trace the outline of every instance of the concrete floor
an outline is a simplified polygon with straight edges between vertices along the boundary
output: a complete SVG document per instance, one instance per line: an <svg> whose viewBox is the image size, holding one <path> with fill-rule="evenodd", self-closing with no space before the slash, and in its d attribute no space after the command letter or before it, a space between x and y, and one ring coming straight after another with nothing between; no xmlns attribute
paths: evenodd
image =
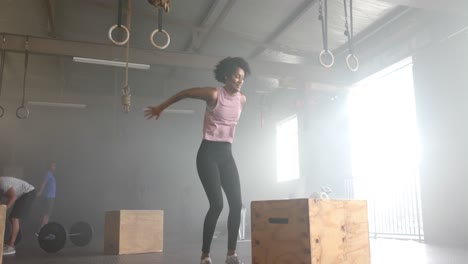
<svg viewBox="0 0 468 264"><path fill-rule="evenodd" d="M195 264L199 263L199 253L201 245L199 241L191 240L177 239L165 239L164 253L126 255L120 256L107 255L103 254L103 242L94 240L89 246L83 248L79 248L68 246L59 252L54 254L49 254L42 251L36 244L32 243L28 245L24 244L19 247L15 256L6 256L2 259L4 264L23 264L27 263L44 264L98 264L124 264L128 263L137 264L186 264L191 263ZM410 241L382 239L371 239L371 252L372 264L468 264L468 249L446 248ZM212 258L215 264L223 264L226 244L226 237L221 237L214 240L212 250ZM245 264L251 264L251 243L248 241L238 243L238 252Z"/></svg>

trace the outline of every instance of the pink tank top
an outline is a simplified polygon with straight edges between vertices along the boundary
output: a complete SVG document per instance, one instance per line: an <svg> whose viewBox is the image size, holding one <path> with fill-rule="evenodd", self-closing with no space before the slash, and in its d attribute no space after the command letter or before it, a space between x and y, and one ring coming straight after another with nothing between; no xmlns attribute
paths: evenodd
<svg viewBox="0 0 468 264"><path fill-rule="evenodd" d="M207 107L205 113L203 131L203 138L211 141L228 142L232 143L234 138L235 130L237 124L242 110L242 95L238 93L231 95L223 88L217 87L218 95L217 102L214 107Z"/></svg>

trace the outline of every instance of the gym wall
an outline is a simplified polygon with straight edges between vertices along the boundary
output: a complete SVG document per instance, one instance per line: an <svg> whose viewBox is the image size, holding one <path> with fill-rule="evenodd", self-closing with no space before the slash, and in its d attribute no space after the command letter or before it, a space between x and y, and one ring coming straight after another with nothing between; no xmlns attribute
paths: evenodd
<svg viewBox="0 0 468 264"><path fill-rule="evenodd" d="M429 243L448 245L468 246L468 231L464 226L468 219L468 193L465 188L468 184L468 165L466 161L468 145L468 77L468 34L460 34L440 44L431 47L419 53L414 57L415 95L422 150L420 167L422 204L425 240Z"/></svg>

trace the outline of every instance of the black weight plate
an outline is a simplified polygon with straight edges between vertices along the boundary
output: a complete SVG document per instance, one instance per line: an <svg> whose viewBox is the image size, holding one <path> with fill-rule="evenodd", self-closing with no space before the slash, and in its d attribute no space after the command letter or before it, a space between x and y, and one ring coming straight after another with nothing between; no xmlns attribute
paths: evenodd
<svg viewBox="0 0 468 264"><path fill-rule="evenodd" d="M42 227L39 233L38 240L40 247L45 251L49 253L54 253L60 250L64 247L66 243L67 235L66 231L63 226L58 223L50 222Z"/></svg>
<svg viewBox="0 0 468 264"><path fill-rule="evenodd" d="M70 235L69 237L72 243L77 246L82 247L88 245L92 239L93 233L93 229L90 224L80 221L81 222L77 222L71 226L69 234Z"/></svg>

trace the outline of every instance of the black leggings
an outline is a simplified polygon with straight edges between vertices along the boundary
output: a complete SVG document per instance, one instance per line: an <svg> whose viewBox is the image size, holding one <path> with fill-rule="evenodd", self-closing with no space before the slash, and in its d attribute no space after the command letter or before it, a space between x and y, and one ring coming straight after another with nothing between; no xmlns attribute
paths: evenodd
<svg viewBox="0 0 468 264"><path fill-rule="evenodd" d="M231 151L231 144L227 142L216 142L203 140L197 154L197 170L208 199L210 206L205 218L203 230L203 241L202 252L209 253L217 221L223 208L223 197L221 187L223 188L230 208L228 219L228 250L236 250L237 239L240 223L240 216L242 207L240 183L238 171Z"/></svg>

